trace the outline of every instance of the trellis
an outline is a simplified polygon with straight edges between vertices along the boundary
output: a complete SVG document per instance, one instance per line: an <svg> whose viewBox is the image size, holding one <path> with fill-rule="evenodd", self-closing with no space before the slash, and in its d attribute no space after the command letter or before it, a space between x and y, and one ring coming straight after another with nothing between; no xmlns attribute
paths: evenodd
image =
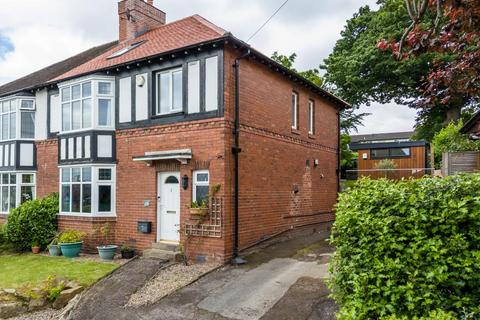
<svg viewBox="0 0 480 320"><path fill-rule="evenodd" d="M209 202L209 211L208 215L204 218L202 222L198 223L187 223L185 226L185 232L187 236L193 236L219 238L222 236L223 209L223 198L211 198Z"/></svg>

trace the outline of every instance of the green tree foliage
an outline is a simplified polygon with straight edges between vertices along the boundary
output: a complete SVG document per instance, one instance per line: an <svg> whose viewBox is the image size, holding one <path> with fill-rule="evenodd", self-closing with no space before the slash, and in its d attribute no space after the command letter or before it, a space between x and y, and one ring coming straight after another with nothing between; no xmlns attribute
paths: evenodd
<svg viewBox="0 0 480 320"><path fill-rule="evenodd" d="M434 149L435 164L438 169L441 164L442 158L442 154L445 152L475 151L480 150L480 141L476 141L470 140L467 134L462 134L460 130L464 124L460 120L457 124L451 123L436 134L432 142Z"/></svg>
<svg viewBox="0 0 480 320"><path fill-rule="evenodd" d="M8 239L18 250L28 250L34 242L38 244L44 248L52 239L55 236L57 227L57 216L59 205L58 194L53 194L45 198L28 201L18 207L11 210L7 218L6 233Z"/></svg>
<svg viewBox="0 0 480 320"><path fill-rule="evenodd" d="M347 168L351 168L353 159L356 157L356 153L353 153L348 146L351 141L351 139L349 135L344 133L342 133L340 137L341 153L341 167Z"/></svg>
<svg viewBox="0 0 480 320"><path fill-rule="evenodd" d="M361 7L352 19L348 20L344 29L332 52L321 67L326 70L325 80L336 88L340 96L356 106L373 102L386 103L393 101L399 104L407 104L413 99L417 98L422 79L429 69L429 64L433 58L433 53L426 54L403 61L396 60L390 52L379 50L376 45L380 39L400 39L404 29L409 24L409 18L403 0L379 0L380 8L376 11L372 10L367 6Z"/></svg>
<svg viewBox="0 0 480 320"><path fill-rule="evenodd" d="M480 174L450 176L444 179L430 177L414 180L391 181L383 179L376 180L365 178L358 181L356 185L340 195L331 240L336 250L331 266L332 278L329 284L334 298L340 307L339 319L451 319L456 318L475 319L471 315L480 315L480 232Z"/></svg>
<svg viewBox="0 0 480 320"><path fill-rule="evenodd" d="M398 104L417 107L417 102L421 99L425 79L429 74L435 61L441 61L450 59L448 54L432 51L424 51L403 60L397 60L390 50L380 50L377 46L380 40L384 39L394 42L400 40L405 30L411 22L407 12L404 0L379 0L379 10L373 10L368 6L361 7L357 13L348 21L332 52L320 68L327 70L324 76L326 85L334 88L339 95L355 107L365 104L369 105L374 102L381 103L388 103L393 101ZM462 108L468 105L453 104L437 105L433 108L419 109L416 125L417 137L431 141L434 134L447 124L447 115L454 109Z"/></svg>

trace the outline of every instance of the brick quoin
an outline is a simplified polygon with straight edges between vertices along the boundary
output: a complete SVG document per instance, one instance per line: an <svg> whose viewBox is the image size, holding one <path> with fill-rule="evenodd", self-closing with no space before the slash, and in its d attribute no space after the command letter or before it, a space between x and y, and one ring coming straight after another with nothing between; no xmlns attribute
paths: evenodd
<svg viewBox="0 0 480 320"><path fill-rule="evenodd" d="M239 166L239 225L240 250L287 231L331 223L334 219L333 207L337 199L338 177L338 110L331 102L254 60L245 59L240 62L240 108L241 122ZM224 51L224 117L116 131L116 218L59 216L59 230L78 229L86 232L85 249L91 251L102 241L97 231L99 226L108 222L113 226L110 242L120 245L126 243L141 251L150 247L156 241L157 219L157 172L168 171L179 171L181 176L189 176L189 189L180 191L180 243L184 245L188 258L194 260L199 256L205 256L207 260L226 261L232 257L234 236L233 231L234 225L233 136L235 87L233 62L241 53L227 46ZM196 169L208 169L210 173L210 185L220 184L221 188L217 196L222 197L224 202L222 236L218 238L186 237L184 229L186 223L191 223L187 207L192 201L192 172ZM37 196L42 197L59 190L58 145L55 139L37 142ZM192 150L193 158L186 165L173 161L154 163L150 166L143 162L133 161L133 157L141 156L150 151L161 151L187 148ZM292 89L299 93L299 130L291 130L291 99ZM309 98L315 102L315 134L309 136L307 126ZM142 234L136 230L138 220L152 221L152 234ZM145 199L150 202L150 206L144 206ZM318 166L313 165L318 159Z"/></svg>

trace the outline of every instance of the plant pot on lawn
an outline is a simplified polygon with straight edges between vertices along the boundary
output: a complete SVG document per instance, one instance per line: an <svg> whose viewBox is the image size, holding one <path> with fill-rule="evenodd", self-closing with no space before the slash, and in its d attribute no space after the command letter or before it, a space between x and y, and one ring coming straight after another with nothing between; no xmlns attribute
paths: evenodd
<svg viewBox="0 0 480 320"><path fill-rule="evenodd" d="M39 245L35 244L36 245L32 245L31 250L33 254L39 254L41 249Z"/></svg>
<svg viewBox="0 0 480 320"><path fill-rule="evenodd" d="M83 243L83 239L86 235L85 233L75 230L70 230L62 233L59 238L58 242L63 256L67 258L71 258L78 257Z"/></svg>
<svg viewBox="0 0 480 320"><path fill-rule="evenodd" d="M50 256L60 256L61 254L61 250L59 245L52 245L52 244L48 246L48 248Z"/></svg>
<svg viewBox="0 0 480 320"><path fill-rule="evenodd" d="M113 260L118 247L119 246L106 244L101 246L97 246L97 248L99 255L102 260ZM108 238L110 231L110 225L107 223L100 227L99 230L100 234L104 237L104 243L108 243Z"/></svg>

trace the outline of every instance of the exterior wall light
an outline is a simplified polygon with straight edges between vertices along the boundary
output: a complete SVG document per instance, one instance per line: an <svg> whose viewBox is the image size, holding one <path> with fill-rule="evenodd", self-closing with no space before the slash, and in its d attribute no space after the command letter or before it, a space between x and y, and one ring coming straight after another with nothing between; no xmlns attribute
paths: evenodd
<svg viewBox="0 0 480 320"><path fill-rule="evenodd" d="M189 189L188 188L188 183L189 179L187 175L184 175L181 179L182 188L185 190Z"/></svg>

